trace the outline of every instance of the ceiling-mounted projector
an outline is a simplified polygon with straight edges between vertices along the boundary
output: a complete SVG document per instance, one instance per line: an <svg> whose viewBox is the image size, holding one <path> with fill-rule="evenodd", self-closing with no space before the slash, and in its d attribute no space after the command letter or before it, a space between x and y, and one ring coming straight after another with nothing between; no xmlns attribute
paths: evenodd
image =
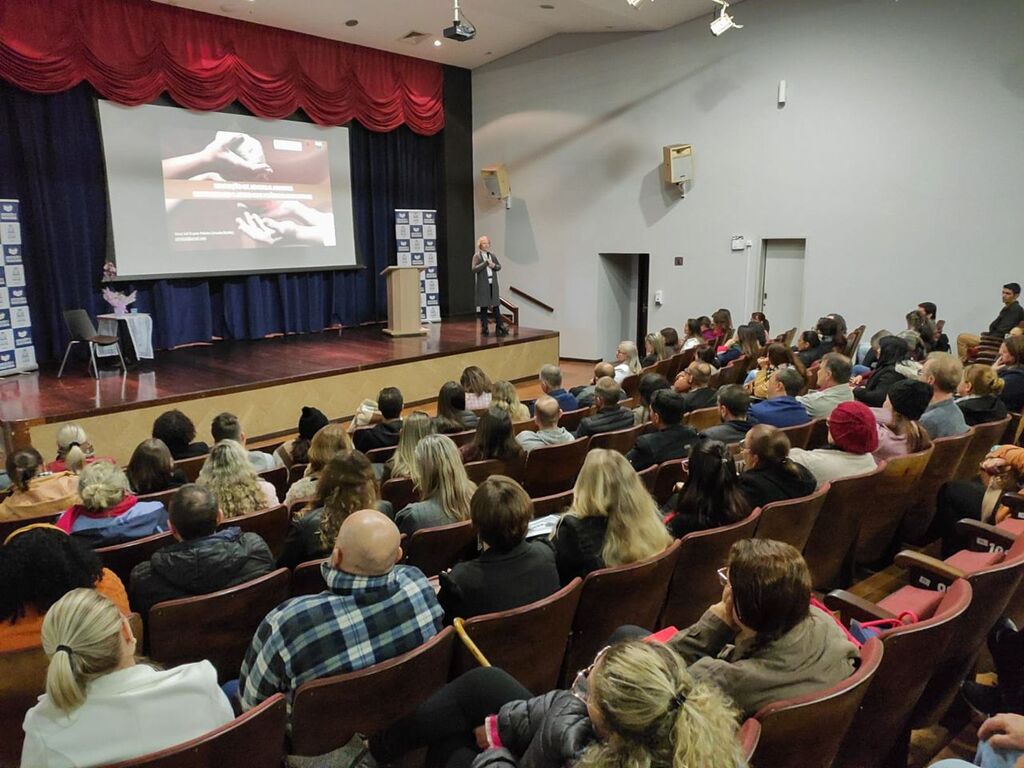
<svg viewBox="0 0 1024 768"><path fill-rule="evenodd" d="M720 36L731 28L742 29L743 25L737 24L732 17L727 11L729 4L728 0L713 0L713 2L721 6L719 15L713 19L710 25L711 32L716 36Z"/></svg>
<svg viewBox="0 0 1024 768"><path fill-rule="evenodd" d="M454 0L454 14L452 26L444 29L442 33L445 38L461 42L472 40L476 34L476 29L472 23L467 19L463 21L460 15L459 0Z"/></svg>

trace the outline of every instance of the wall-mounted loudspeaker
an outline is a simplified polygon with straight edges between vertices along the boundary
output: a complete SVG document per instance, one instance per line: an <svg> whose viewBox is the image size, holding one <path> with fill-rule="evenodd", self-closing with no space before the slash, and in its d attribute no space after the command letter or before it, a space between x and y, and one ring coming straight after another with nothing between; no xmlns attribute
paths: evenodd
<svg viewBox="0 0 1024 768"><path fill-rule="evenodd" d="M481 173L487 193L492 197L507 200L510 196L510 188L507 170L504 164L499 164L482 168Z"/></svg>
<svg viewBox="0 0 1024 768"><path fill-rule="evenodd" d="M675 184L680 184L693 180L693 161L691 145L679 144L664 146L663 151L663 178L666 183Z"/></svg>

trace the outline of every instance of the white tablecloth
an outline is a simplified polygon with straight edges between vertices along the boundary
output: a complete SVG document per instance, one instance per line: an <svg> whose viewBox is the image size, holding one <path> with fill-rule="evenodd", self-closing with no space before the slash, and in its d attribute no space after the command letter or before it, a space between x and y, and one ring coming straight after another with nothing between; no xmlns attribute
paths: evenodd
<svg viewBox="0 0 1024 768"><path fill-rule="evenodd" d="M136 359L153 359L152 331L154 326L150 314L138 312L139 313L127 313L121 316L111 313L98 315L98 332L102 335L118 336L118 322L124 322L129 336L133 345ZM113 346L96 347L96 353L98 357L116 356L116 352Z"/></svg>

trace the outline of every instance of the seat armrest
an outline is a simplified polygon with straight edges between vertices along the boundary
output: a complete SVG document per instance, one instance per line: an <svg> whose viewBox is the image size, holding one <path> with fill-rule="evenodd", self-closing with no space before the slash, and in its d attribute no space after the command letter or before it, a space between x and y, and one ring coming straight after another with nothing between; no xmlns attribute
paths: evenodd
<svg viewBox="0 0 1024 768"><path fill-rule="evenodd" d="M876 604L845 590L838 589L831 592L825 596L823 602L829 610L839 613L844 623L853 620L863 622L872 621L880 619L897 618L896 615L882 608Z"/></svg>
<svg viewBox="0 0 1024 768"><path fill-rule="evenodd" d="M1000 500L1000 504L1008 507L1010 512L1010 516L1017 519L1024 519L1024 495L1008 491L1003 494Z"/></svg>
<svg viewBox="0 0 1024 768"><path fill-rule="evenodd" d="M933 557L911 550L904 550L897 555L894 561L896 565L909 571L908 578L908 584L915 587L939 591L944 590L958 578L964 577L964 573L959 569Z"/></svg>
<svg viewBox="0 0 1024 768"><path fill-rule="evenodd" d="M956 527L957 533L967 541L967 546L971 551L980 552L1003 552L1007 550L1013 545L1015 538L1012 534L993 525L968 518L958 520Z"/></svg>

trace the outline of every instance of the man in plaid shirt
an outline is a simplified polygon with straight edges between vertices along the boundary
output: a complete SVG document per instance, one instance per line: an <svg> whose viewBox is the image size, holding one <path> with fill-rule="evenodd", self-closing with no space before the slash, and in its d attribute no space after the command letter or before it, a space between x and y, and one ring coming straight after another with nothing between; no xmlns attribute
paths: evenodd
<svg viewBox="0 0 1024 768"><path fill-rule="evenodd" d="M319 594L292 598L271 611L260 624L247 652L240 671L239 694L243 710L249 709L279 691L290 697L303 682L362 669L418 648L441 629L443 612L426 577L416 567L396 565L402 556L399 531L392 521L375 510L361 510L349 516L341 526L331 557L322 566L328 590Z"/></svg>

